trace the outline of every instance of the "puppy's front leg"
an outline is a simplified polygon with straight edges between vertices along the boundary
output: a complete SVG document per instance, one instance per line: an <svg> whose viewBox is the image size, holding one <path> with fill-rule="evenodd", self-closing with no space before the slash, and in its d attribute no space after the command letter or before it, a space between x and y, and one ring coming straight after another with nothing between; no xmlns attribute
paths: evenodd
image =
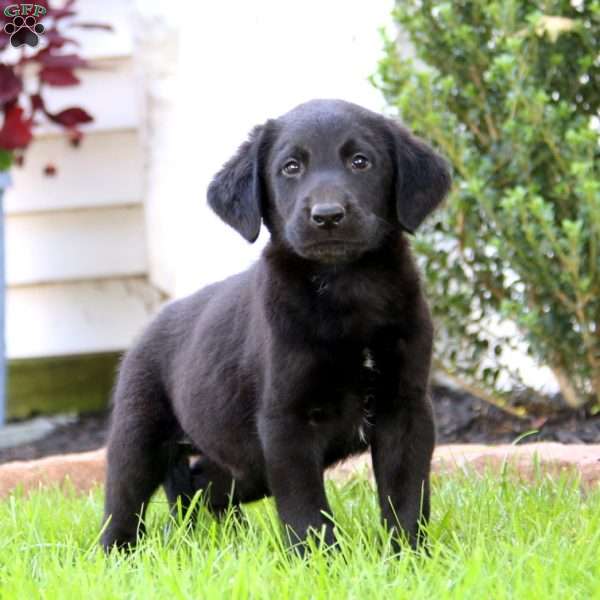
<svg viewBox="0 0 600 600"><path fill-rule="evenodd" d="M376 479L383 521L395 533L401 532L406 535L411 546L415 549L423 537L423 527L429 518L430 506L429 480L431 460L435 442L435 431L432 409L428 393L428 384L431 342L430 327L425 327L416 338L396 342L394 350L387 352L386 368L391 375L387 377L386 388L377 402L374 431L371 445L374 473Z"/></svg>
<svg viewBox="0 0 600 600"><path fill-rule="evenodd" d="M318 532L325 527L324 541L329 545L335 544L332 522L324 515L331 514L325 493L323 477L323 460L320 454L318 441L308 421L294 414L267 408L262 414L259 421L259 432L263 449L269 486L275 500L280 518L287 529L292 542L305 540L311 529Z"/></svg>
<svg viewBox="0 0 600 600"><path fill-rule="evenodd" d="M401 410L386 416L382 423L377 423L372 441L372 452L374 471L378 489L382 517L386 524L394 533L398 533L397 528L406 535L411 546L415 548L423 539L423 527L429 518L430 506L429 478L431 458L434 445L434 427L431 412L424 407L409 415L403 415ZM424 397L423 403L428 402Z"/></svg>

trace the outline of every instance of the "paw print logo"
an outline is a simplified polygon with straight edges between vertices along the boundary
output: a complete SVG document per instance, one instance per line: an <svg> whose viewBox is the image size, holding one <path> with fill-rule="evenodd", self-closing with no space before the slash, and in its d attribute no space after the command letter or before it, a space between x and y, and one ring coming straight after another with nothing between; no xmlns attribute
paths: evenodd
<svg viewBox="0 0 600 600"><path fill-rule="evenodd" d="M4 32L10 36L11 45L16 48L25 45L32 47L37 46L39 39L39 35L43 34L45 29L43 24L37 22L37 19L32 15L25 17L19 16L15 16L11 22L7 23L4 27Z"/></svg>

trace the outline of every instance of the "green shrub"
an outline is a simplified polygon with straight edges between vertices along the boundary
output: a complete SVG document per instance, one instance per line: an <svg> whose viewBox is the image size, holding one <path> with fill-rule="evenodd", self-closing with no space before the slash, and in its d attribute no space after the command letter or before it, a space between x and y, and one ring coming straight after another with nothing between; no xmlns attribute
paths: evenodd
<svg viewBox="0 0 600 600"><path fill-rule="evenodd" d="M506 351L520 339L525 339L528 353L541 365L549 366L557 377L565 402L576 407L588 402L600 407L600 155L598 134L600 127L600 2L551 0L536 2L522 0L434 2L427 0L398 0L393 18L409 36L416 54L412 60L395 40L386 39L386 50L374 80L392 106L412 129L437 145L454 166L455 186L447 205L414 241L420 252L439 331L437 364L474 388L491 390L497 399L507 387L523 385L518 370L506 364ZM498 324L512 321L522 336Z"/></svg>

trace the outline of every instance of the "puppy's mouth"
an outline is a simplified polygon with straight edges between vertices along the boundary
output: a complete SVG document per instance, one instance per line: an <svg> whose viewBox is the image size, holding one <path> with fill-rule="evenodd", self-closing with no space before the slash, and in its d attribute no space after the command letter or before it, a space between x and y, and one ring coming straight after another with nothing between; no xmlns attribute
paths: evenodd
<svg viewBox="0 0 600 600"><path fill-rule="evenodd" d="M364 251L364 244L360 242L339 240L327 240L303 245L299 250L299 254L307 259L325 263L334 263L347 262L358 258Z"/></svg>

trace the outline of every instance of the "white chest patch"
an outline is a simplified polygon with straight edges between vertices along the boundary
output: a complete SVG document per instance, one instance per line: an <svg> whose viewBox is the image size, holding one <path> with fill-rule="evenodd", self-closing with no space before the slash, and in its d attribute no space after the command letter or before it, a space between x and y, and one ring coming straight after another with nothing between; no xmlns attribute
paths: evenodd
<svg viewBox="0 0 600 600"><path fill-rule="evenodd" d="M365 427L363 423L361 423L358 428L358 434L359 438L362 443L367 444L368 442L365 431Z"/></svg>
<svg viewBox="0 0 600 600"><path fill-rule="evenodd" d="M364 350L363 348L363 365L366 369L374 371L376 370L375 366L375 362L372 354L369 348L365 348Z"/></svg>

